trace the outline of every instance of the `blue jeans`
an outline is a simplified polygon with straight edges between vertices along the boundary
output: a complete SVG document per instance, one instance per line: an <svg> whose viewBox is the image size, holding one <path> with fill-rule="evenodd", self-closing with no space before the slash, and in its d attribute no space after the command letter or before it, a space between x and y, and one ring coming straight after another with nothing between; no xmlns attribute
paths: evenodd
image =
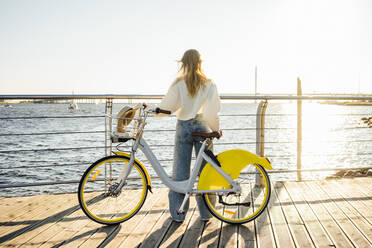
<svg viewBox="0 0 372 248"><path fill-rule="evenodd" d="M173 171L173 180L178 181L187 180L190 176L190 171L192 152L193 146L195 149L195 154L197 155L201 147L200 140L195 140L192 136L192 132L210 132L207 124L201 117L201 115L198 115L194 118L186 121L178 120L176 128ZM178 221L183 221L189 208L189 200L186 204L184 209L186 213L178 214L177 213L184 199L185 194L178 193L170 190L169 195L169 208L173 220ZM201 218L204 220L209 219L211 215L204 202L201 195L195 195ZM199 172L203 169L205 162L204 161ZM208 148L211 149L211 143Z"/></svg>

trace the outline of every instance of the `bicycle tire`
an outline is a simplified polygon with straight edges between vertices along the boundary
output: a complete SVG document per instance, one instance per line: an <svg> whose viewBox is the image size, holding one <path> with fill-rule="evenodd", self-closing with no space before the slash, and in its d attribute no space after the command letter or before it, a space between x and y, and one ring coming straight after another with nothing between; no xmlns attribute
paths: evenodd
<svg viewBox="0 0 372 248"><path fill-rule="evenodd" d="M92 220L99 223L107 225L111 225L120 223L130 219L141 209L146 199L148 191L148 181L144 170L141 165L135 161L126 183L118 193L114 194L113 190L118 184L118 179L123 172L123 167L128 165L130 158L123 156L114 155L105 157L93 163L84 173L80 181L78 191L78 197L80 206L85 214ZM136 178L139 183L131 180L131 178Z"/></svg>
<svg viewBox="0 0 372 248"><path fill-rule="evenodd" d="M243 224L253 220L262 214L268 205L271 194L271 186L270 179L265 169L261 165L253 164L245 167L236 180L233 180L239 182L242 189L240 195L236 194L232 194L221 196L222 202L220 202L220 196L214 193L203 194L203 199L205 204L212 215L222 221L231 224ZM263 184L256 182L256 176L258 173L262 178ZM241 181L242 179L246 181L243 184ZM249 172L253 168L255 172ZM234 197L234 200L230 199Z"/></svg>

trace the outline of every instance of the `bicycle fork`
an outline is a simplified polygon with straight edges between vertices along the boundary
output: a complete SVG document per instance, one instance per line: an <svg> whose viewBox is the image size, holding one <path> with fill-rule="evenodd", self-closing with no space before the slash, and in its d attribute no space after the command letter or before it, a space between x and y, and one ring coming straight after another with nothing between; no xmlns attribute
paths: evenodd
<svg viewBox="0 0 372 248"><path fill-rule="evenodd" d="M127 169L123 168L123 170L119 178L118 179L119 184L113 192L115 194L117 194L122 188L124 186L127 179L133 167L133 165L135 158L135 152L132 151L130 154L131 154L129 162L127 165Z"/></svg>

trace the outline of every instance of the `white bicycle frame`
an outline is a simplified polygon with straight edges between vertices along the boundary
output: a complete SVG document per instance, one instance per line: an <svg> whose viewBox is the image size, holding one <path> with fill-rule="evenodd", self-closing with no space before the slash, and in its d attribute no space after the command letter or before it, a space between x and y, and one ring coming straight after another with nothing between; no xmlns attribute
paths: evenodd
<svg viewBox="0 0 372 248"><path fill-rule="evenodd" d="M171 179L161 165L145 140L142 138L139 143L139 148L145 155L150 162L155 171L163 183L173 191L180 193L199 194L215 192L235 192L239 189L239 185L236 183L205 153L206 141L203 142L197 157L189 179L182 181L176 181ZM233 186L231 189L209 190L202 190L194 189L194 185L204 158L213 168L214 168Z"/></svg>
<svg viewBox="0 0 372 248"><path fill-rule="evenodd" d="M144 153L147 158L162 182L164 184L171 190L176 192L185 194L185 197L179 211L180 213L183 212L184 207L190 195L195 194L213 193L226 194L230 192L240 192L241 190L240 185L237 183L227 174L206 154L205 150L208 138L204 140L198 154L193 168L189 179L181 181L176 181L171 179L163 168L158 160L152 151L148 144L142 136L144 127L146 125L145 121L149 112L145 112L145 116L139 126L139 134L135 140L132 148L130 160L128 164L127 169L124 171L119 179L120 181L119 185L115 191L119 191L125 183L126 180L132 169L135 158L136 153L138 148ZM194 188L194 185L200 170L203 160L205 160L217 171L231 184L232 188L227 189L209 190L199 190Z"/></svg>

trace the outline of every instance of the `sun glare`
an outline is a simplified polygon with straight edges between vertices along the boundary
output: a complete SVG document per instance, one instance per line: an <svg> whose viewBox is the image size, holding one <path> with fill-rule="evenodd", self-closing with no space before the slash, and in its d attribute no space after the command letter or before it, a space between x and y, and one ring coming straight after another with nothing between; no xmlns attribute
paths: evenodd
<svg viewBox="0 0 372 248"><path fill-rule="evenodd" d="M343 141L344 137L340 136L339 132L334 131L343 126L343 119L338 117L335 113L333 108L326 105L314 103L303 103L302 128L302 163L304 167L319 168L324 168L328 167L327 160L328 162L327 156L335 155L341 152L338 143Z"/></svg>

